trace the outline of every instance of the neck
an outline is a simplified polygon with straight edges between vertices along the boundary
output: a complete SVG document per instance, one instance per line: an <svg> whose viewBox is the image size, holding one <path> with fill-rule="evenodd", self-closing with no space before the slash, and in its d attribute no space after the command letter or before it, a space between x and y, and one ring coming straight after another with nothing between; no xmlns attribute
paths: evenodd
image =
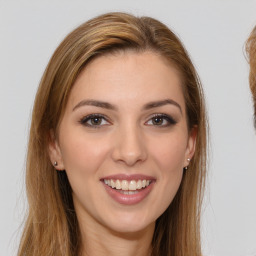
<svg viewBox="0 0 256 256"><path fill-rule="evenodd" d="M84 256L106 256L104 255L118 256L122 255L123 256L151 256L151 244L155 227L155 223L153 223L149 226L142 230L134 232L124 233L116 232L98 223L92 223L94 222L86 223L78 221L80 222L80 226L82 242L81 255Z"/></svg>

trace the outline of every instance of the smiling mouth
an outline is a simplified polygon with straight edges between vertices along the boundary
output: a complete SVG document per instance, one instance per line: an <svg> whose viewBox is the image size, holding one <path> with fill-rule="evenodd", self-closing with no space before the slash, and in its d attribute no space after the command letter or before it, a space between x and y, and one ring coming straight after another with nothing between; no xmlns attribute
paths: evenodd
<svg viewBox="0 0 256 256"><path fill-rule="evenodd" d="M108 195L118 203L124 205L134 205L139 203L143 201L150 193L153 189L156 182L156 179L153 177L139 174L129 175L118 174L106 177L105 177L100 180L104 186Z"/></svg>
<svg viewBox="0 0 256 256"><path fill-rule="evenodd" d="M116 190L120 193L128 195L132 195L137 193L149 186L152 182L152 180L145 180L147 179L139 180L133 180L129 181L127 180L122 180L116 179L118 180L108 179L103 179L104 183L111 188Z"/></svg>

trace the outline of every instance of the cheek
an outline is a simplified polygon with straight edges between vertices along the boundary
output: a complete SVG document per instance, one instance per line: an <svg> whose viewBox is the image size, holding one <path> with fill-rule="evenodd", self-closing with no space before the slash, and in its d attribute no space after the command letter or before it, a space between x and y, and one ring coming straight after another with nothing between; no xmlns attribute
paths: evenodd
<svg viewBox="0 0 256 256"><path fill-rule="evenodd" d="M157 141L153 142L150 148L151 148L151 154L161 170L162 170L163 174L167 175L172 173L173 172L179 171L183 169L183 164L186 151L186 147L187 143L185 139L186 136L185 136L181 135L172 135L163 137Z"/></svg>
<svg viewBox="0 0 256 256"><path fill-rule="evenodd" d="M93 138L93 136L89 136L82 132L83 133L76 132L62 138L61 151L62 156L65 168L67 172L82 171L86 173L91 173L95 172L102 163L106 157L108 151L108 147L109 143L104 143L101 139Z"/></svg>
<svg viewBox="0 0 256 256"><path fill-rule="evenodd" d="M181 182L183 174L183 166L187 143L186 138L186 134L175 133L175 134L162 138L158 138L158 143L152 143L151 151L151 155L158 170L158 184L157 188L158 195L161 195L161 200L159 200L159 196L156 197L154 203L159 206L160 213L163 213L171 203L176 194Z"/></svg>

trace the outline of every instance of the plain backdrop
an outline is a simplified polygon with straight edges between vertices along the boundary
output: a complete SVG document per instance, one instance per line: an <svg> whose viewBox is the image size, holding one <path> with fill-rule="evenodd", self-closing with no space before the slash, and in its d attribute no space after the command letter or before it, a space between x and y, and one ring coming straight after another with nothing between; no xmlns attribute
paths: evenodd
<svg viewBox="0 0 256 256"><path fill-rule="evenodd" d="M24 185L24 171L26 150L31 112L35 93L42 74L52 53L67 33L88 19L108 11L124 11L139 15L151 16L160 20L169 26L180 38L185 45L200 75L205 91L209 116L211 141L209 171L202 223L202 245L205 256L256 256L256 136L253 126L253 116L251 97L248 85L248 67L244 52L244 43L256 22L256 1L218 0L214 1L180 0L132 0L128 1L114 0L109 1L63 0L26 1L22 0L0 0L0 143L0 256L10 256L16 254L21 230L20 226L26 209L26 203Z"/></svg>

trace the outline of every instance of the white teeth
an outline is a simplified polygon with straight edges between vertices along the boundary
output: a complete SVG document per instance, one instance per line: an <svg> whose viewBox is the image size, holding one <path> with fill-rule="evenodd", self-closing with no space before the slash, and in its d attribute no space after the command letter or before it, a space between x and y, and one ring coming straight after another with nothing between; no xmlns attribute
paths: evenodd
<svg viewBox="0 0 256 256"><path fill-rule="evenodd" d="M116 189L121 189L122 188L121 183L119 180L116 180Z"/></svg>
<svg viewBox="0 0 256 256"><path fill-rule="evenodd" d="M130 180L129 186L129 190L136 190L136 182L137 181L133 180L131 182Z"/></svg>
<svg viewBox="0 0 256 256"><path fill-rule="evenodd" d="M104 179L104 183L109 186L118 190L123 191L133 192L140 189L144 188L150 185L151 181L149 180L136 180L138 181L133 180L129 181L125 180L118 180L108 179ZM130 194L132 193L127 193ZM127 194L126 192L125 194Z"/></svg>
<svg viewBox="0 0 256 256"><path fill-rule="evenodd" d="M122 180L122 183L121 184L122 190L128 190L129 186L128 181L126 180Z"/></svg>
<svg viewBox="0 0 256 256"><path fill-rule="evenodd" d="M138 180L137 183L136 189L141 189L142 188L142 184L141 180Z"/></svg>

